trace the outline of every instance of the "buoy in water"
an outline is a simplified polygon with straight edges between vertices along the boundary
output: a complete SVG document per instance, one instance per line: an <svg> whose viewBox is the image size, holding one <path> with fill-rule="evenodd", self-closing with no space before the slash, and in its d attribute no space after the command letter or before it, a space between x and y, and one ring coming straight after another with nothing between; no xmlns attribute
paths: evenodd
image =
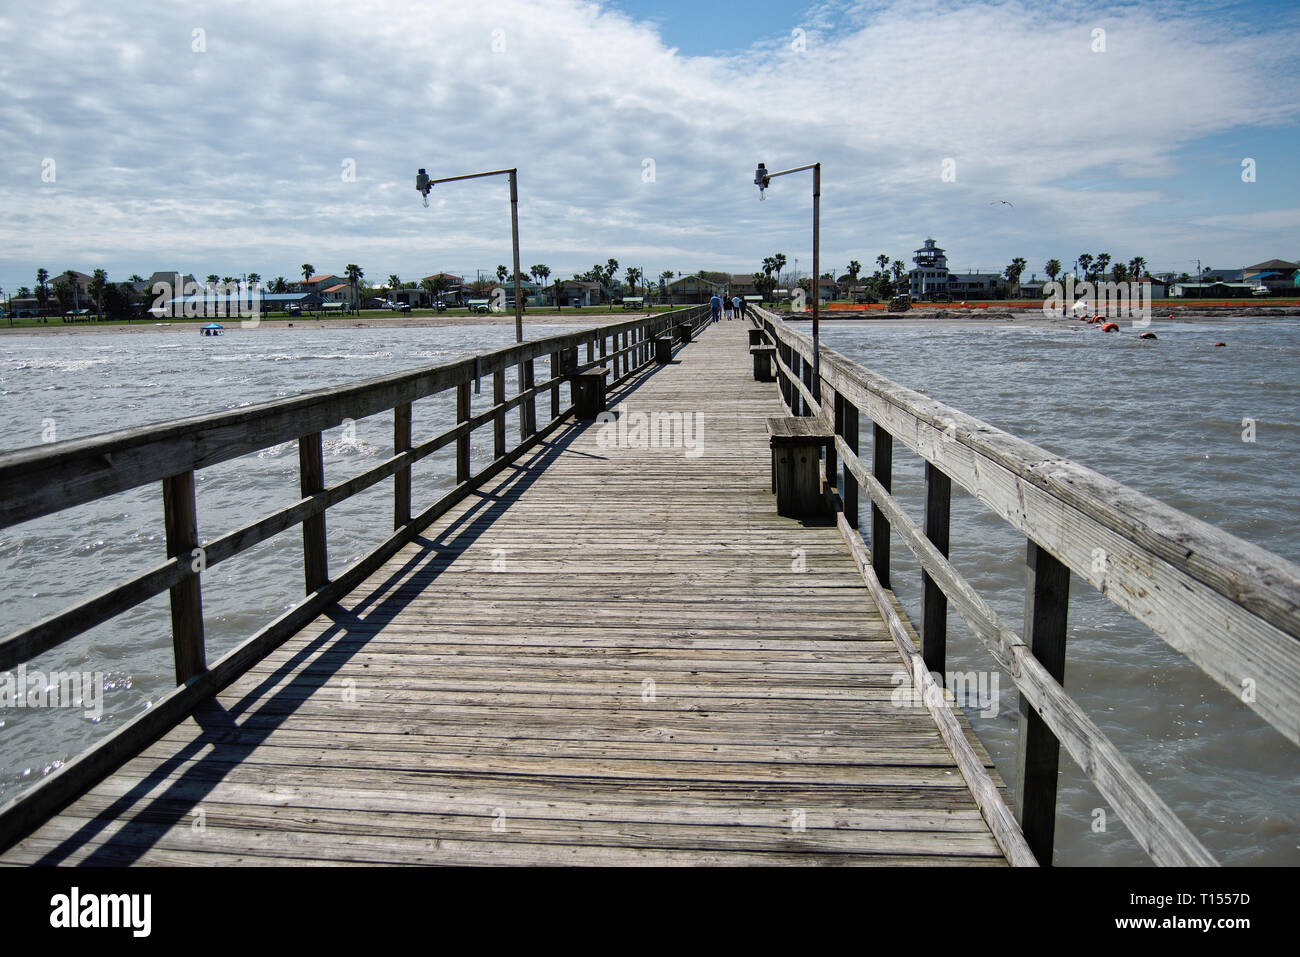
<svg viewBox="0 0 1300 957"><path fill-rule="evenodd" d="M1101 330L1104 332L1114 332L1119 331L1119 326L1113 322L1107 322L1102 325Z"/></svg>
<svg viewBox="0 0 1300 957"><path fill-rule="evenodd" d="M1217 342L1214 347L1226 347L1226 343L1224 342Z"/></svg>
<svg viewBox="0 0 1300 957"><path fill-rule="evenodd" d="M1158 338L1156 334L1148 331L1140 334L1139 338L1147 340L1157 340Z"/></svg>

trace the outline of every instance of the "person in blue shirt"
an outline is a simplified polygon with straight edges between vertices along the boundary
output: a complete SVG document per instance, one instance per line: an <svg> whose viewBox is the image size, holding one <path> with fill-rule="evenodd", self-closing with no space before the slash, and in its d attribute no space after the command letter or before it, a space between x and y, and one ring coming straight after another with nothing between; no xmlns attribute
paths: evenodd
<svg viewBox="0 0 1300 957"><path fill-rule="evenodd" d="M723 302L721 296L715 293L710 299L711 315L711 321L716 322L719 320Z"/></svg>
<svg viewBox="0 0 1300 957"><path fill-rule="evenodd" d="M732 300L734 316L743 318L744 312L744 303L740 296L734 296Z"/></svg>

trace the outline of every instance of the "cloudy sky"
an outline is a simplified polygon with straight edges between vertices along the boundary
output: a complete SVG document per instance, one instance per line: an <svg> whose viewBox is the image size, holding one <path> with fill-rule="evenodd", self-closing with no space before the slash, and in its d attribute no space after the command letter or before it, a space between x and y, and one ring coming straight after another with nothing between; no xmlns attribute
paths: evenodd
<svg viewBox="0 0 1300 957"><path fill-rule="evenodd" d="M811 177L779 178L761 203L752 181L757 160L773 169L822 162L822 262L838 275L850 259L907 258L927 235L947 248L953 269L999 270L1019 255L1039 274L1046 259L1101 251L1175 270L1300 258L1300 16L1292 3L1052 3L903 0L871 3L651 2L352 0L348 3L25 0L0 9L0 286L34 285L35 268L107 269L111 280L159 270L294 277L304 262L333 273L358 262L371 280L492 269L509 259L509 205L505 178L437 186L426 210L413 186L418 166L436 176L518 166L523 266L543 262L564 277L612 257L652 274L705 268L750 272L777 250L810 267ZM1242 181L1247 158L1254 160L1254 182Z"/></svg>

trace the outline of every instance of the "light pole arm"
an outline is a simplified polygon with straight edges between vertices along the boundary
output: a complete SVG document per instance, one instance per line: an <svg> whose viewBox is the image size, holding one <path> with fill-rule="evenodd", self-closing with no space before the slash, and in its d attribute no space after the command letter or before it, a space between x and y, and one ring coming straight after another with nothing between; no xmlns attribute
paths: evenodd
<svg viewBox="0 0 1300 957"><path fill-rule="evenodd" d="M509 175L513 176L518 170L514 168L478 173L467 174L428 180L429 186L448 182L499 175Z"/></svg>

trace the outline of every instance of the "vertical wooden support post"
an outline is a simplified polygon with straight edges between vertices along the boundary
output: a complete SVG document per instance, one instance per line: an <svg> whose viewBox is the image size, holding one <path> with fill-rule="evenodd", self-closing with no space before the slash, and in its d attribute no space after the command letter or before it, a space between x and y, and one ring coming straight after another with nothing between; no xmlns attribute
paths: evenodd
<svg viewBox="0 0 1300 957"><path fill-rule="evenodd" d="M855 529L859 527L859 489L858 482L849 469L846 462L843 472L843 500L846 517L851 527ZM857 407L841 396L843 422L842 432L845 442L856 455L859 450L859 416Z"/></svg>
<svg viewBox="0 0 1300 957"><path fill-rule="evenodd" d="M616 351L617 355L616 364L616 377L621 377L627 372L627 354L623 351L625 346L625 337L623 332L618 332L616 340Z"/></svg>
<svg viewBox="0 0 1300 957"><path fill-rule="evenodd" d="M505 433L506 429L505 412L499 410L494 417L494 458L499 460L506 455ZM493 406L499 406L505 403L505 369L497 369L493 375Z"/></svg>
<svg viewBox="0 0 1300 957"><path fill-rule="evenodd" d="M589 363L594 362L595 358L595 340L593 339L586 342L586 361Z"/></svg>
<svg viewBox="0 0 1300 957"><path fill-rule="evenodd" d="M456 440L456 483L460 484L470 480L470 434L467 432ZM470 383L468 380L457 385L457 425L468 422L470 417L471 405Z"/></svg>
<svg viewBox="0 0 1300 957"><path fill-rule="evenodd" d="M557 351L550 354L549 376L554 383L550 388L551 408L551 420L558 418L560 410L560 384L558 379L561 363L561 353Z"/></svg>
<svg viewBox="0 0 1300 957"><path fill-rule="evenodd" d="M921 632L922 656L929 671L942 675L946 674L946 644L947 598L930 576L922 571L922 623ZM949 556L949 540L951 493L951 480L942 470L927 461L925 465L925 507L924 530L927 537L942 555Z"/></svg>
<svg viewBox="0 0 1300 957"><path fill-rule="evenodd" d="M825 449L825 477L828 488L832 491L838 491L838 454L833 440ZM832 399L833 416L832 427L833 435L842 435L843 418L842 413L842 398L839 393L835 392Z"/></svg>
<svg viewBox="0 0 1300 957"><path fill-rule="evenodd" d="M524 431L523 437L527 438L536 432L536 395L529 397L522 407L521 412L521 427ZM528 358L522 365L524 379L522 390L530 390L534 387L535 381L534 359Z"/></svg>
<svg viewBox="0 0 1300 957"><path fill-rule="evenodd" d="M170 588L170 602L176 681L179 686L206 669L205 646L199 573L195 572ZM163 480L162 486L167 557L180 557L194 568L195 552L198 546L194 472L190 470Z"/></svg>
<svg viewBox="0 0 1300 957"><path fill-rule="evenodd" d="M1059 752L1059 741L1021 694L1019 708L1018 759L1020 822L1026 841L1041 866L1051 866L1053 852ZM1064 675L1069 586L1069 569L1031 540L1027 545L1027 569L1025 623L1025 640L1034 656L1057 681L1063 683Z"/></svg>
<svg viewBox="0 0 1300 957"><path fill-rule="evenodd" d="M873 501L871 509L871 529L870 546L873 568L882 586L890 587L889 573L890 559L890 532L888 519ZM892 435L877 423L873 423L873 463L872 474L886 492L892 492Z"/></svg>
<svg viewBox="0 0 1300 957"><path fill-rule="evenodd" d="M400 529L411 521L411 480L412 470L409 464L398 469L394 476L394 530ZM399 453L410 450L412 443L412 407L410 403L404 403L396 406L394 410L394 452Z"/></svg>
<svg viewBox="0 0 1300 957"><path fill-rule="evenodd" d="M814 380L815 367L813 363L803 359L802 370L803 383L814 396L820 397L819 386ZM813 407L805 397L803 401L803 416L819 415L821 410Z"/></svg>
<svg viewBox="0 0 1300 957"><path fill-rule="evenodd" d="M325 515L323 511L304 520L303 525L305 591L309 594L324 586L328 581L328 565ZM300 480L301 496L305 498L324 490L324 473L322 437L320 432L315 432L299 438Z"/></svg>

